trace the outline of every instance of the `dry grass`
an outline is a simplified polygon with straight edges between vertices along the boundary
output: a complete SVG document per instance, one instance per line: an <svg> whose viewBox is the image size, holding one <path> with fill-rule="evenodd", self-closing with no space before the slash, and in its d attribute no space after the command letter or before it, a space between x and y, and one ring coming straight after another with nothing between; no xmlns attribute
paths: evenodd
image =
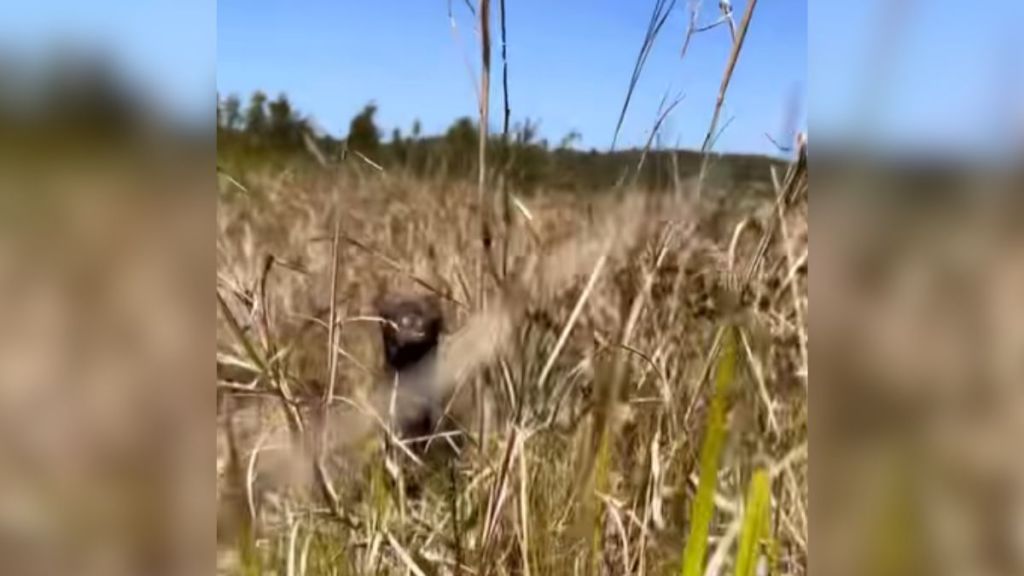
<svg viewBox="0 0 1024 576"><path fill-rule="evenodd" d="M736 374L724 397L724 434L707 542L709 572L733 571L746 488L756 469L767 468L771 492L767 538L778 574L807 573L806 182L801 173L779 181L781 205L736 191L708 191L697 204L686 189L662 196L604 191L586 198L551 193L524 200L510 226L495 229L496 241L508 243L509 279L491 269L486 287L488 306L479 309L476 273L484 261L479 235L478 185L415 181L400 174L358 173L352 166L311 173L266 174L245 182L246 192L227 184L219 205L218 292L225 303L220 316L218 477L220 568L223 573L340 574L527 574L680 572L701 470L700 455L711 403L717 333L736 325ZM449 332L443 344L441 380L453 399L450 408L468 441L451 467L413 456L391 437L381 393L379 330L369 304L382 288L432 290L444 295ZM745 571L751 566L749 531L744 529ZM415 495L399 489L412 478L423 488ZM254 380L227 376L231 369Z"/></svg>

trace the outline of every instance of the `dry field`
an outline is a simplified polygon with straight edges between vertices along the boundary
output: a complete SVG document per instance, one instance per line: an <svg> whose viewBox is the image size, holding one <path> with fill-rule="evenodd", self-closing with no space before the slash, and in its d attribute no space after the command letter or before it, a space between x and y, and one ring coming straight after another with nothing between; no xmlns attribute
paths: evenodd
<svg viewBox="0 0 1024 576"><path fill-rule="evenodd" d="M805 164L777 174L777 194L737 190L705 191L700 201L686 183L673 192L603 191L586 197L549 192L510 201L511 211L501 213L498 190L486 190L498 213L490 257L483 257L476 185L424 181L351 164L319 170L250 175L242 185L223 183L218 216L218 570L222 573L327 574L755 574L805 574L807 562L807 216ZM461 439L457 458L417 457L391 433L387 401L392 383L383 377L380 327L372 303L383 290L440 294L446 321L438 376L459 429L435 440Z"/></svg>

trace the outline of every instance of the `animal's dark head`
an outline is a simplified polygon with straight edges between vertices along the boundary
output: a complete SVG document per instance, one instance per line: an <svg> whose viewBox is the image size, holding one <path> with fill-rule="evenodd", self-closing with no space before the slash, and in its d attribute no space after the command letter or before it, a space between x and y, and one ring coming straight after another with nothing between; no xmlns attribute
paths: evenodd
<svg viewBox="0 0 1024 576"><path fill-rule="evenodd" d="M436 349L443 326L443 320L440 303L436 296L428 295L386 294L378 298L375 305L378 315L386 321L382 325L382 334L386 361L389 367L396 370L402 370L418 362Z"/></svg>

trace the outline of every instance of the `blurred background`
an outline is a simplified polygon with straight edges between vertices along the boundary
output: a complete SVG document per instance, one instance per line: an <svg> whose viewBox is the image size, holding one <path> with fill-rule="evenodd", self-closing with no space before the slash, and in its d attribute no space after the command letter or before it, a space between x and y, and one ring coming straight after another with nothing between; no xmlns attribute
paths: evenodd
<svg viewBox="0 0 1024 576"><path fill-rule="evenodd" d="M1024 570L1024 465L1018 445L1024 426L1024 234L1021 226L1024 159L1021 87L1024 51L1019 34L1024 9L1016 2L975 3L897 1L846 3L811 2L809 15L809 84L814 255L812 259L811 382L813 574L1016 574Z"/></svg>
<svg viewBox="0 0 1024 576"><path fill-rule="evenodd" d="M7 3L0 7L0 488L0 556L5 574L118 574L201 573L213 565L214 520L211 475L214 394L207 384L212 376L213 320L207 288L214 273L212 251L215 230L214 129L216 6L210 1L137 2L128 1Z"/></svg>

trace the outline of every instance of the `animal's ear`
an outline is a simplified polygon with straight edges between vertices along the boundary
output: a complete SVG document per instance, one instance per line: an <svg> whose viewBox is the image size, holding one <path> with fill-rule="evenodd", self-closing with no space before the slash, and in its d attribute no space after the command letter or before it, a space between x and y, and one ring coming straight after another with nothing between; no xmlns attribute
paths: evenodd
<svg viewBox="0 0 1024 576"><path fill-rule="evenodd" d="M378 315L386 317L391 314L395 306L395 299L393 295L386 292L379 292L372 302L373 309Z"/></svg>
<svg viewBox="0 0 1024 576"><path fill-rule="evenodd" d="M442 303L441 299L436 293L429 293L424 296L424 302L426 307L432 315L441 315Z"/></svg>
<svg viewBox="0 0 1024 576"><path fill-rule="evenodd" d="M424 296L423 301L423 309L425 318L434 325L436 330L440 332L444 332L445 326L444 317L441 298L437 295L432 293Z"/></svg>

